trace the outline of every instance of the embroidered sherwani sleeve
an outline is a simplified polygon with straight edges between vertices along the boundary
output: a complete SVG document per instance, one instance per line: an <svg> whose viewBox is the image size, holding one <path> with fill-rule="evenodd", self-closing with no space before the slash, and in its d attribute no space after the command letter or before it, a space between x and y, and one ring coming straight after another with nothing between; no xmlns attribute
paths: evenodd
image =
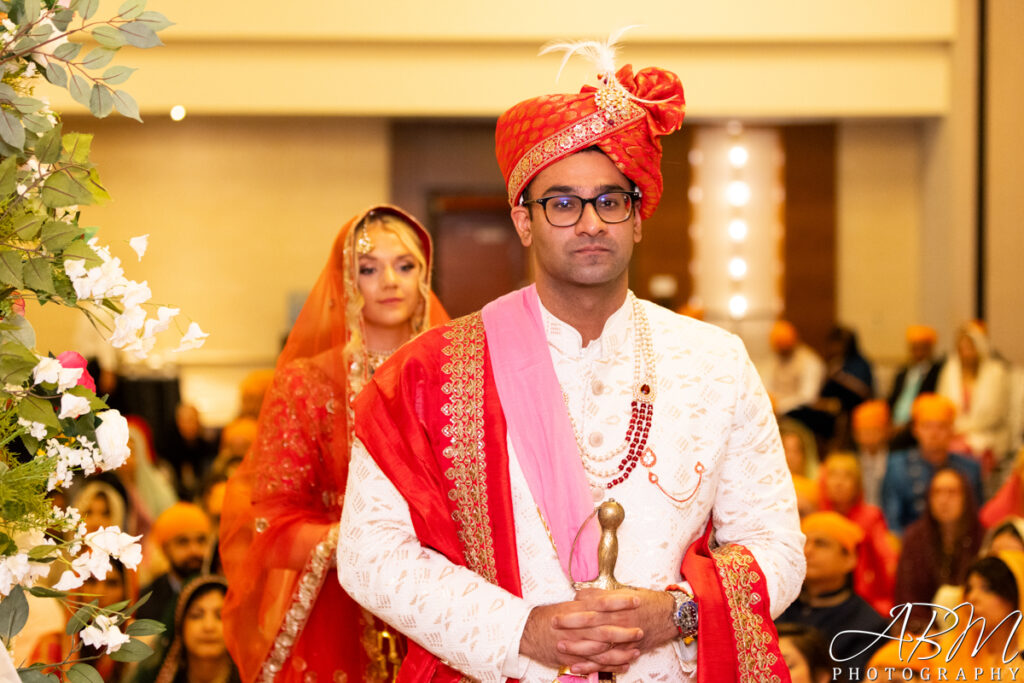
<svg viewBox="0 0 1024 683"><path fill-rule="evenodd" d="M805 573L804 538L800 528L793 485L787 467L771 405L761 382L741 343L736 339L736 353L740 366L736 374L736 395L732 429L729 436L714 506L717 542L721 544L738 543L747 548L754 556L765 575L772 617L777 617L798 595Z"/></svg>
<svg viewBox="0 0 1024 683"><path fill-rule="evenodd" d="M353 447L347 489L338 542L338 574L343 588L359 603L462 673L481 681L497 681L519 674L506 668L518 662L518 653L510 651L519 641L532 606L465 567L456 565L440 554L419 544L405 500L357 439Z"/></svg>

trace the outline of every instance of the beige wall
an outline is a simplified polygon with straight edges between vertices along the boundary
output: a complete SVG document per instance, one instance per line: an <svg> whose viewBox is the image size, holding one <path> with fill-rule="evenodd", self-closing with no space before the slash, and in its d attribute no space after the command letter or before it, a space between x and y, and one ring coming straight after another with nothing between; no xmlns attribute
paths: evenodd
<svg viewBox="0 0 1024 683"><path fill-rule="evenodd" d="M82 224L102 226L98 237L123 259L128 277L148 280L156 302L178 305L211 335L204 349L165 358L181 363L185 394L198 403L210 421L221 422L232 416L238 379L253 367L272 365L288 323L287 295L308 290L323 266L335 234L345 220L369 204L386 200L389 188L387 123L377 120L212 118L191 117L180 123L159 119L143 125L116 119L97 123L87 119L67 121L64 129L96 130L92 156L114 201L105 206L85 208ZM33 316L43 348L69 348L74 321L44 309ZM140 264L126 245L128 238L149 232L149 252Z"/></svg>
<svg viewBox="0 0 1024 683"><path fill-rule="evenodd" d="M1020 37L1024 31L1024 4L1016 0L993 0L989 2L990 62L990 87L988 101L988 134L991 141L987 166L987 257L989 268L987 275L987 316L994 345L1003 353L1018 362L1024 363L1024 287L1021 266L1024 255L1024 169L1024 91L1024 54Z"/></svg>
<svg viewBox="0 0 1024 683"><path fill-rule="evenodd" d="M865 123L851 122L839 127L837 145L837 315L840 322L853 326L858 330L863 352L872 360L893 362L904 355L903 328L920 317L921 231L921 127L915 122Z"/></svg>

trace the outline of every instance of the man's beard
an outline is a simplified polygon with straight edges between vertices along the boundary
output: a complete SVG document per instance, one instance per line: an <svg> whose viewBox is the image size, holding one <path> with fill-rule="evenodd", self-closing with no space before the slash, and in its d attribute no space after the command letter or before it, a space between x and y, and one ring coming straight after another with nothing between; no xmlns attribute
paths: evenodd
<svg viewBox="0 0 1024 683"><path fill-rule="evenodd" d="M178 576L184 578L200 572L203 566L203 557L199 556L188 557L184 562L177 564L172 564L172 571Z"/></svg>

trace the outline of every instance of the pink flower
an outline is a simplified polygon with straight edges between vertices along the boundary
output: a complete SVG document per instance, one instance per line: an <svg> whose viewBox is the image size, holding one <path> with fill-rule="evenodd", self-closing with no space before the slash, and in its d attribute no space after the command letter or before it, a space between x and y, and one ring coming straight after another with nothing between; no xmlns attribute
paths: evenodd
<svg viewBox="0 0 1024 683"><path fill-rule="evenodd" d="M83 386L95 393L96 389L95 381L87 371L87 361L82 355L74 351L64 351L57 358L63 368L80 368L84 371L76 384Z"/></svg>

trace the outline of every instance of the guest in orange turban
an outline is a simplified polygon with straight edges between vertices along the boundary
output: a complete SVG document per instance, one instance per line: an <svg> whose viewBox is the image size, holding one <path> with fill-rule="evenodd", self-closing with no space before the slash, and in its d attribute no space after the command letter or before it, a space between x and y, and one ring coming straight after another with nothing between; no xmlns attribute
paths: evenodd
<svg viewBox="0 0 1024 683"><path fill-rule="evenodd" d="M881 400L868 400L856 407L852 414L851 423L853 440L856 446L862 475L862 491L866 503L877 506L881 505L881 489L889 454L889 439L891 435L890 412L888 404Z"/></svg>
<svg viewBox="0 0 1024 683"><path fill-rule="evenodd" d="M820 395L826 372L825 363L819 354L802 342L794 325L787 320L778 320L773 324L769 336L769 342L773 353L766 365L763 374L764 382L779 416L810 406L816 402Z"/></svg>
<svg viewBox="0 0 1024 683"><path fill-rule="evenodd" d="M939 375L943 364L941 359L935 359L935 345L937 341L937 334L934 328L926 325L914 324L906 328L906 341L908 349L908 361L898 369L888 401L892 414L892 420L898 441L895 448L905 447L912 443L907 428L911 418L911 407L915 398L922 393L935 393Z"/></svg>

